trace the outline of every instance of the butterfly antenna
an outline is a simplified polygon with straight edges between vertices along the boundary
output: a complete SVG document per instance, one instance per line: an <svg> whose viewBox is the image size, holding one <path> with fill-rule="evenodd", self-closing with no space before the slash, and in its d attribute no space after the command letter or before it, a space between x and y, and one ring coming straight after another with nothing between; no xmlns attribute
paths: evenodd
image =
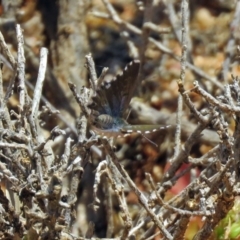
<svg viewBox="0 0 240 240"><path fill-rule="evenodd" d="M132 110L133 109L130 109L127 115L126 120L127 121L129 117Z"/></svg>
<svg viewBox="0 0 240 240"><path fill-rule="evenodd" d="M156 147L158 147L158 145L152 141L143 134L141 132L141 134L145 139Z"/></svg>

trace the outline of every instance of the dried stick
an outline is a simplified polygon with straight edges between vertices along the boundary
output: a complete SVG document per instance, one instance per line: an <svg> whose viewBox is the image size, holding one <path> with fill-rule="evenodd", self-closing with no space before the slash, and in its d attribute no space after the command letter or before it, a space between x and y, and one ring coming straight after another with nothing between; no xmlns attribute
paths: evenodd
<svg viewBox="0 0 240 240"><path fill-rule="evenodd" d="M111 5L107 0L103 1L110 15L103 13L98 12L94 12L92 13L94 16L103 18L107 19L111 19L117 24L120 26L124 26L125 28L138 35L142 35L142 31L138 28L131 24L127 22L126 22L119 17L117 13ZM213 83L213 84L221 89L223 89L223 85L217 81L217 78L212 77L206 74L205 72L188 62L186 62L187 67L193 71L194 73L203 78ZM170 49L165 46L160 42L151 37L149 37L149 42L153 43L160 51L173 57L175 60L180 61L180 57L174 54Z"/></svg>
<svg viewBox="0 0 240 240"><path fill-rule="evenodd" d="M32 103L32 107L31 118L35 119L37 118L37 114L39 110L39 106L41 98L43 85L45 78L46 69L47 65L47 60L48 50L45 48L41 48L40 53L40 60L38 76L36 84L34 91L33 99Z"/></svg>
<svg viewBox="0 0 240 240"><path fill-rule="evenodd" d="M18 82L19 100L19 107L22 120L23 122L23 111L25 104L25 66L24 47L24 42L23 38L22 31L19 24L16 25L16 29L18 44L18 53L17 62Z"/></svg>
<svg viewBox="0 0 240 240"><path fill-rule="evenodd" d="M191 91L199 94L205 98L208 102L215 106L220 108L223 111L227 113L234 113L239 114L240 112L240 107L233 106L227 105L229 104L222 103L220 102L211 95L204 90L200 87L197 81L194 82L194 87Z"/></svg>
<svg viewBox="0 0 240 240"><path fill-rule="evenodd" d="M163 224L155 214L152 209L148 206L147 201L147 199L142 192L138 189L134 183L130 178L124 169L120 164L115 154L112 150L110 145L106 139L102 139L103 144L106 149L107 153L109 154L111 158L110 158L113 162L113 163L121 174L124 179L125 179L129 186L135 193L141 205L142 205L149 215L154 223L156 224L164 236L165 237L170 240L173 239L171 235L164 226Z"/></svg>
<svg viewBox="0 0 240 240"><path fill-rule="evenodd" d="M34 95L32 105L32 110L31 114L29 118L32 132L32 133L35 139L38 135L37 130L38 125L37 122L37 114L39 109L39 105L42 92L43 83L45 78L46 69L47 61L47 52L48 52L46 48L42 48L40 52L40 62L38 76L36 86L34 90ZM37 139L41 141L43 140Z"/></svg>
<svg viewBox="0 0 240 240"><path fill-rule="evenodd" d="M188 107L189 108L191 112L198 121L199 122L204 124L208 121L206 117L202 116L204 115L202 114L197 110L195 106L192 102L187 92L188 91L185 91L183 83L180 79L178 82L179 93L180 92L182 94L184 102Z"/></svg>
<svg viewBox="0 0 240 240"><path fill-rule="evenodd" d="M227 83L228 79L228 74L231 70L231 62L233 59L236 42L239 42L239 38L237 34L236 35L236 30L238 27L240 23L240 2L238 1L237 1L235 9L235 11L233 19L230 25L230 34L228 42L226 46L226 54L225 59L222 65L222 69L221 73L223 73L219 75L219 80L222 81L224 81L224 83ZM224 79L220 79L221 77Z"/></svg>
<svg viewBox="0 0 240 240"><path fill-rule="evenodd" d="M185 75L186 65L187 55L188 43L186 38L188 26L187 27L188 20L187 16L189 15L188 12L188 2L183 0L181 5L182 9L182 48L181 67L180 79L183 84L184 84L185 79ZM174 162L174 160L178 155L180 150L181 142L181 123L183 104L183 98L181 94L178 97L178 106L177 113L176 124L175 141L174 154L172 162Z"/></svg>
<svg viewBox="0 0 240 240"><path fill-rule="evenodd" d="M202 124L198 125L194 132L191 134L185 143L178 155L174 160L173 164L171 166L165 174L163 179L162 182L163 183L165 182L174 176L176 172L184 161L187 161L190 152L194 144L199 138L202 131L206 128L207 124Z"/></svg>
<svg viewBox="0 0 240 240"><path fill-rule="evenodd" d="M95 68L95 64L92 58L91 54L89 54L85 56L87 62L86 64L88 72L90 76L90 79L89 79L93 93L94 95L96 92L96 87L98 84L98 80Z"/></svg>
<svg viewBox="0 0 240 240"><path fill-rule="evenodd" d="M3 53L6 58L10 64L12 68L12 69L16 69L17 64L10 50L9 49L9 48L6 43L4 38L1 32L0 33L0 44L3 51Z"/></svg>
<svg viewBox="0 0 240 240"><path fill-rule="evenodd" d="M5 54L7 61L8 62L9 62L11 67L13 71L13 75L10 81L4 98L4 102L5 102L10 98L12 94L15 81L17 74L17 64L8 47L0 31L0 45L2 48Z"/></svg>
<svg viewBox="0 0 240 240"><path fill-rule="evenodd" d="M71 131L72 132L76 135L77 135L77 131L75 127L69 123L69 122L62 114L58 114L56 115L65 125L66 123L66 125ZM50 107L53 112L57 112L58 110L45 98L42 94L41 96L41 100L44 104L48 106L49 109ZM34 91L35 87L28 81L26 81L26 85L32 90Z"/></svg>

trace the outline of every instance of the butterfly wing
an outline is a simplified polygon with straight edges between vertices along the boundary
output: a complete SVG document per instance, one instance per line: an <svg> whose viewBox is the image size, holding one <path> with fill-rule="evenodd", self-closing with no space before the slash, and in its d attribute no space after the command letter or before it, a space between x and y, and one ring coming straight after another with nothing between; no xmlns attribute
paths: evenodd
<svg viewBox="0 0 240 240"><path fill-rule="evenodd" d="M124 115L134 93L137 87L140 83L138 76L140 66L140 62L138 60L134 60L126 66L122 74L115 77L112 81L108 82L104 82L97 88L96 93L91 99L90 103L88 105L89 108L92 109L95 115L95 126L93 126L94 130L98 133L102 135L109 136L118 136L118 137L130 134L136 132L143 134L147 134L153 132L168 128L170 125L165 126L155 125L129 125L124 119Z"/></svg>
<svg viewBox="0 0 240 240"><path fill-rule="evenodd" d="M98 115L105 114L109 115L114 118L118 117L122 118L129 104L139 82L138 75L140 64L139 60L134 60L126 66L122 74L116 76L112 81L108 82L103 82L100 86L96 91L96 94L92 98L91 102L88 106L89 108L94 110L100 114Z"/></svg>
<svg viewBox="0 0 240 240"><path fill-rule="evenodd" d="M163 131L173 126L171 125L134 125L126 124L124 125L123 125L116 131L112 129L106 129L108 130L98 128L96 127L92 127L92 130L98 134L107 137L112 137L119 138L123 137L128 136L133 133L138 133L142 135L146 135L152 133L160 131Z"/></svg>
<svg viewBox="0 0 240 240"><path fill-rule="evenodd" d="M143 134L147 134L163 130L167 129L173 126L171 125L140 125L125 125L120 129L122 133L126 133L130 134L135 132Z"/></svg>

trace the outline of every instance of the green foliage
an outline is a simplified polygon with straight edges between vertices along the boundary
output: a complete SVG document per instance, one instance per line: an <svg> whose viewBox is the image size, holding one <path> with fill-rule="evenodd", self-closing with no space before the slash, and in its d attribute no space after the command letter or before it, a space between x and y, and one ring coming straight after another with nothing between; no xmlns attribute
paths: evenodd
<svg viewBox="0 0 240 240"><path fill-rule="evenodd" d="M229 239L240 239L240 199L236 199L235 204L233 208L227 215L218 225L215 229L214 231L215 237L216 240Z"/></svg>

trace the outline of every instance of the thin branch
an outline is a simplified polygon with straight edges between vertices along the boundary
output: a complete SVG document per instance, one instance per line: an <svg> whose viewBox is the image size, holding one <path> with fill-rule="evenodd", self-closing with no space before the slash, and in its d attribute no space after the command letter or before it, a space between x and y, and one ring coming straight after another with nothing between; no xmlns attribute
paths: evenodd
<svg viewBox="0 0 240 240"><path fill-rule="evenodd" d="M185 80L185 76L186 64L188 48L187 47L188 45L186 36L188 35L187 33L188 25L187 27L188 20L187 16L189 15L188 12L188 2L183 0L181 5L182 9L182 48L181 67L180 81L184 84ZM174 156L173 158L176 158L179 153L181 144L181 123L183 104L183 98L181 94L178 97L178 105L176 123L175 141Z"/></svg>
<svg viewBox="0 0 240 240"><path fill-rule="evenodd" d="M16 29L18 44L18 50L17 65L18 79L19 85L18 83L19 99L19 103L20 113L22 116L25 103L25 66L24 47L24 42L21 28L19 24L16 25ZM23 119L23 116L22 117Z"/></svg>

